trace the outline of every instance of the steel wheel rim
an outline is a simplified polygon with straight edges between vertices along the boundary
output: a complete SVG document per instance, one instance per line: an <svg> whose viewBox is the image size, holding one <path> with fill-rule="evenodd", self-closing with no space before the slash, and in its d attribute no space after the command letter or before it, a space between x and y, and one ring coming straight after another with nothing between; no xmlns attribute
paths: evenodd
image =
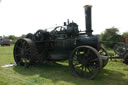
<svg viewBox="0 0 128 85"><path fill-rule="evenodd" d="M31 60L30 55L31 57L31 50L29 49L31 49L29 44L28 43L28 42L23 39L21 39L17 41L14 47L14 56L15 60L18 65L27 66L30 64Z"/></svg>
<svg viewBox="0 0 128 85"><path fill-rule="evenodd" d="M90 79L94 79L101 69L102 65L102 62L98 53L95 49L89 46L81 46L79 47L78 47L75 49L74 50L71 55L72 56L69 61L69 64L74 75L75 74L77 76L82 77L80 78ZM80 52L79 53L78 48L80 51L81 47L83 50L84 47L85 52L84 50L83 55L81 50L81 54L79 56L79 57L76 55L77 54L79 54ZM78 59L80 57L81 57L81 61L80 58L78 61ZM89 52L90 50L90 54ZM96 57L97 56L99 57Z"/></svg>

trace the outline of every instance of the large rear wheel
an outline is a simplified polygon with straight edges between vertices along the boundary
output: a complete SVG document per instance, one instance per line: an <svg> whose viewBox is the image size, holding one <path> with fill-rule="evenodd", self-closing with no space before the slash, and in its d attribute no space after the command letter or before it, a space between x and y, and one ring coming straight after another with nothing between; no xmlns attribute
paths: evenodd
<svg viewBox="0 0 128 85"><path fill-rule="evenodd" d="M36 47L34 43L31 39L23 38L24 39L20 39L15 43L14 50L14 58L17 65L19 65L27 67L31 64L32 64L33 61L34 63L34 59L36 56L36 51L37 53Z"/></svg>
<svg viewBox="0 0 128 85"><path fill-rule="evenodd" d="M100 71L102 67L102 61L100 56L97 50L94 48L90 46L80 46L76 48L72 51L70 58L69 56L69 65L73 74L76 76L86 79L94 79Z"/></svg>

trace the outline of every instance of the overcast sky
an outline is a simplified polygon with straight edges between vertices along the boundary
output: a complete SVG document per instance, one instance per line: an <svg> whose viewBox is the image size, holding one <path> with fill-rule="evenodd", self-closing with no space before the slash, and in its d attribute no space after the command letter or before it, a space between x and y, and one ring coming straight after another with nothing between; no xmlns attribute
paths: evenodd
<svg viewBox="0 0 128 85"><path fill-rule="evenodd" d="M53 27L57 25L63 25L63 22L68 20L66 19L70 19L71 22L72 20L78 24L80 29L84 30L85 28L85 23L84 10L83 6L89 4L93 6L92 9L92 29L94 30L94 34L99 34L105 30L105 28L109 28L115 26L113 27L119 28L119 29L121 33L128 31L128 0L0 0L0 35L14 35L19 36L23 34L32 33L36 32L39 29L43 29Z"/></svg>

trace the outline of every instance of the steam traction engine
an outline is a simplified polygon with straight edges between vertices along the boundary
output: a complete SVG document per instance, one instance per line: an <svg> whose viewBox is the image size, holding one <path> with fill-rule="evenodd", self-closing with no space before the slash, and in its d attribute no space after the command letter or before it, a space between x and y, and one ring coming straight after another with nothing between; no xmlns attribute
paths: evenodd
<svg viewBox="0 0 128 85"><path fill-rule="evenodd" d="M86 16L85 15L86 23L86 31L82 32L81 33L78 29L78 25L76 23L72 22L70 22L64 23L64 26L58 26L56 27L51 31L50 32L45 30L38 30L36 33L32 34L31 33L27 34L26 38L20 39L15 43L14 50L14 58L17 65L25 66L26 67L34 63L41 62L58 61L69 60L69 67L70 67L73 74L79 77L87 79L94 79L96 76L105 65L107 64L108 60L107 54L105 50L104 49L100 47L100 43L99 36L97 35L92 35L93 30L91 28L91 6L89 5L87 5L83 8L85 8L85 12Z"/></svg>

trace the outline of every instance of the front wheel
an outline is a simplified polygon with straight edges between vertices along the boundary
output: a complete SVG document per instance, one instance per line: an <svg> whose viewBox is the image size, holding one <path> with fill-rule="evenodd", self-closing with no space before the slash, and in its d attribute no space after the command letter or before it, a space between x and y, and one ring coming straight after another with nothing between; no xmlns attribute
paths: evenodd
<svg viewBox="0 0 128 85"><path fill-rule="evenodd" d="M94 79L100 71L102 67L102 61L100 56L97 50L94 48L90 46L78 46L80 47L76 47L72 52L70 57L69 58L69 65L73 74L76 76L86 79Z"/></svg>

